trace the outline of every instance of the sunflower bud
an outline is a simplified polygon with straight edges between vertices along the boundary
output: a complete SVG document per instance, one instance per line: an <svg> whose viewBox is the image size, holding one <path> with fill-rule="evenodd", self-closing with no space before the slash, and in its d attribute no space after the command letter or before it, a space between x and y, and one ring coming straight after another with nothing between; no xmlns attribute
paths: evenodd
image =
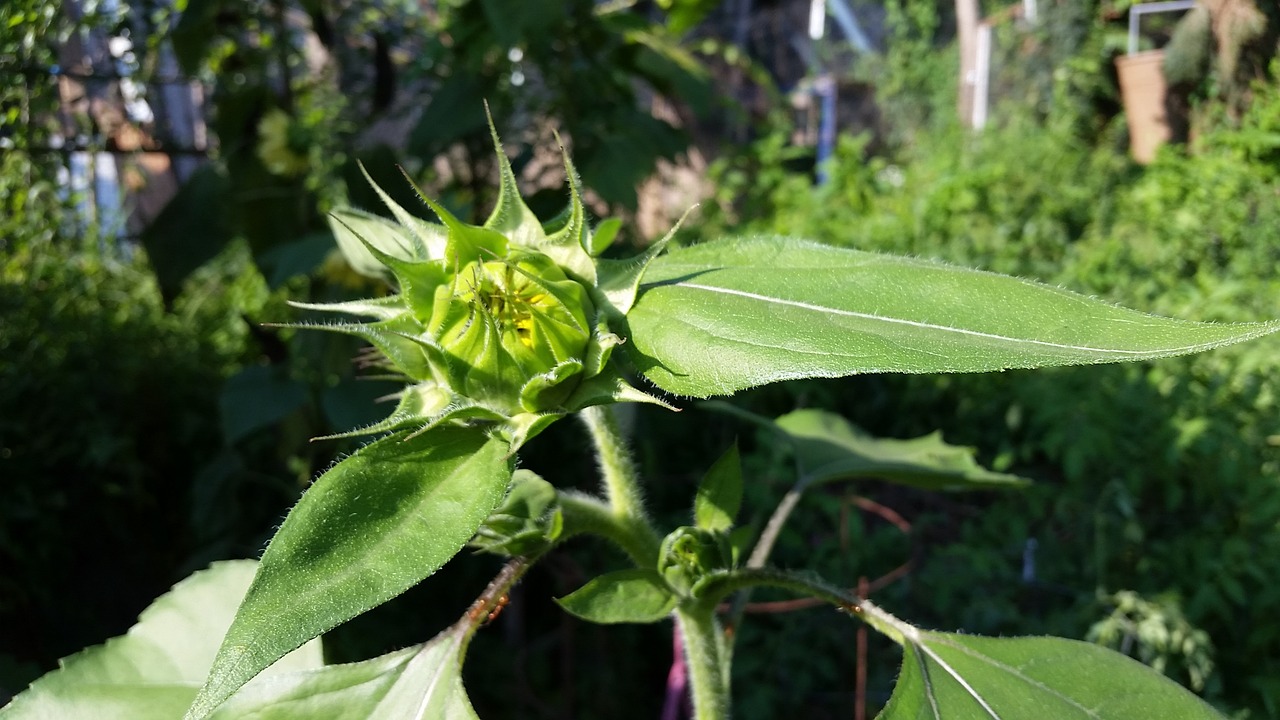
<svg viewBox="0 0 1280 720"><path fill-rule="evenodd" d="M686 525L676 529L664 539L659 554L658 571L671 588L683 595L688 595L700 579L714 571L733 568L732 547L725 533Z"/></svg>
<svg viewBox="0 0 1280 720"><path fill-rule="evenodd" d="M374 347L381 359L368 361L408 380L396 410L384 421L343 436L399 431L412 428L418 433L445 422L495 422L516 448L562 415L588 406L622 401L663 403L631 387L611 360L611 350L623 340L610 331L609 323L625 315L634 300L642 273L666 240L630 262L597 259L617 228L608 225L597 235L587 223L574 168L566 155L565 162L570 184L569 209L545 227L518 196L516 179L494 133L500 172L499 203L483 226L465 224L431 199L419 194L441 222L437 225L412 215L373 184L396 221L351 209L340 209L331 216L335 237L354 270L394 282L398 295L326 305L299 305L304 308L372 317L370 322L314 326L359 336Z"/></svg>
<svg viewBox="0 0 1280 720"><path fill-rule="evenodd" d="M556 408L566 399L581 377L592 328L587 319L596 313L583 286L568 277L549 257L536 252L514 251L504 259L471 262L456 273L451 283L437 287L432 313L425 327L444 353L450 385L460 393L506 412L536 412Z"/></svg>

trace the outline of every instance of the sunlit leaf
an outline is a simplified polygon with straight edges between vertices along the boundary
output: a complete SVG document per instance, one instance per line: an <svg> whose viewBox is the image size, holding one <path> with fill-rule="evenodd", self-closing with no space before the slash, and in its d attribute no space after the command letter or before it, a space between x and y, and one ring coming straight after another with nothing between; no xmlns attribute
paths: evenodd
<svg viewBox="0 0 1280 720"><path fill-rule="evenodd" d="M921 631L911 627L905 634L903 667L891 699L878 720L942 720L946 718L1004 720L1144 720L1148 718L1176 718L1180 720L1218 720L1222 717L1198 697L1152 669L1118 653L1088 643L1049 637L995 638Z"/></svg>
<svg viewBox="0 0 1280 720"><path fill-rule="evenodd" d="M210 716L215 720L237 720L244 717L259 720L344 720L356 718L422 718L426 720L478 720L464 689L460 673L471 625L465 620L427 642L359 663L327 666L319 670L275 676L271 682L252 682Z"/></svg>
<svg viewBox="0 0 1280 720"><path fill-rule="evenodd" d="M1277 332L1280 322L1213 324L1151 316L1047 285L929 261L833 248L795 239L766 237L710 242L670 253L655 260L646 272L638 301L628 314L627 351L643 375L666 391L700 397L730 393L749 387L787 379L885 372L976 372L1015 368L1141 360L1197 352Z"/></svg>
<svg viewBox="0 0 1280 720"><path fill-rule="evenodd" d="M318 479L289 514L263 555L259 571L223 643L209 677L186 717L204 718L245 683L279 657L312 638L400 594L434 572L457 553L501 499L512 473L510 450L505 440L487 437L479 428L439 427L408 440L398 434L373 443L337 465Z"/></svg>
<svg viewBox="0 0 1280 720"><path fill-rule="evenodd" d="M169 720L180 717L194 698L216 654L218 646L254 576L257 563L250 561L220 562L185 579L143 611L138 622L126 634L62 660L60 668L43 676L0 711L3 720L74 718L78 720ZM260 676L255 686L287 672L312 670L324 664L318 639L283 657Z"/></svg>
<svg viewBox="0 0 1280 720"><path fill-rule="evenodd" d="M594 578L585 585L557 602L567 611L576 616L589 621L602 624L623 623L651 623L661 620L670 614L676 604L676 597L657 572L651 569L637 568L608 573Z"/></svg>

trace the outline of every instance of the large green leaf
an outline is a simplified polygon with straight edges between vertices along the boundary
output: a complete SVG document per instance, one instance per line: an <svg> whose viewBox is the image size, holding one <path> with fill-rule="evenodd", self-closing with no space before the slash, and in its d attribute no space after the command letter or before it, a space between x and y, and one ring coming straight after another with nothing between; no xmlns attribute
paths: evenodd
<svg viewBox="0 0 1280 720"><path fill-rule="evenodd" d="M672 252L649 266L637 303L628 314L628 352L642 373L665 391L700 397L730 393L760 384L802 377L831 377L874 372L966 372L1149 359L1196 352L1277 332L1280 322L1213 324L1157 317L1119 307L1058 288L1019 279L927 261L828 247L795 239L764 237L711 242Z"/></svg>
<svg viewBox="0 0 1280 720"><path fill-rule="evenodd" d="M476 428L439 427L409 440L401 433L373 443L330 469L311 487L287 517L263 555L259 571L221 647L208 680L186 716L191 719L204 718L245 683L285 653L341 623L401 593L434 572L457 553L499 502L512 474L512 460L507 443Z"/></svg>
<svg viewBox="0 0 1280 720"><path fill-rule="evenodd" d="M61 668L42 677L0 712L3 720L25 720L29 718L76 718L80 720L169 720L179 717L193 700L212 663L221 640L253 578L256 565L252 560L215 563L210 569L195 573L151 604L127 634L62 660ZM291 671L307 671L324 665L318 640L308 643L271 666L252 687Z"/></svg>
<svg viewBox="0 0 1280 720"><path fill-rule="evenodd" d="M1116 652L1078 641L1046 637L994 638L922 631L906 626L903 667L892 696L878 720L971 720L1143 720L1153 718L1221 720L1221 716L1189 691L1146 666Z"/></svg>
<svg viewBox="0 0 1280 720"><path fill-rule="evenodd" d="M353 718L420 718L434 720L478 720L463 687L460 673L464 654L474 624L465 619L428 642L359 663L328 666L318 670L276 676L269 682L251 682L211 715L214 720L239 720L247 717L256 720L345 720Z"/></svg>

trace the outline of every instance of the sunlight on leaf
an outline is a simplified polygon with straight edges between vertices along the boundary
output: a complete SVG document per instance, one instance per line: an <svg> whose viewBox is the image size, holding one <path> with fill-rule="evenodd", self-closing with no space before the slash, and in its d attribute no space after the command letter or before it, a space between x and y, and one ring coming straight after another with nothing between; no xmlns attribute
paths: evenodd
<svg viewBox="0 0 1280 720"><path fill-rule="evenodd" d="M1280 331L1280 321L1232 324L1201 323L1149 315L1040 283L928 261L841 249L789 238L762 237L711 242L678 250L656 259L646 272L638 301L628 314L627 351L642 375L667 392L700 397L728 394L757 385L789 379L873 373L981 372L1006 369L1140 360L1194 353Z"/></svg>
<svg viewBox="0 0 1280 720"><path fill-rule="evenodd" d="M867 603L863 608L864 618L904 645L903 667L891 699L878 720L941 720L949 718L983 720L1143 720L1147 718L1176 718L1180 720L1221 720L1221 716L1198 697L1152 669L1121 654L1088 643L1049 637L994 638L926 631L914 627Z"/></svg>
<svg viewBox="0 0 1280 720"><path fill-rule="evenodd" d="M194 698L213 661L220 642L254 576L257 565L254 561L222 561L185 579L143 611L127 634L62 660L60 668L41 677L0 711L3 720L23 720L41 718L76 718L82 720L169 720L180 717ZM310 670L324 665L318 639L287 655L261 674L251 687L271 681L281 673Z"/></svg>

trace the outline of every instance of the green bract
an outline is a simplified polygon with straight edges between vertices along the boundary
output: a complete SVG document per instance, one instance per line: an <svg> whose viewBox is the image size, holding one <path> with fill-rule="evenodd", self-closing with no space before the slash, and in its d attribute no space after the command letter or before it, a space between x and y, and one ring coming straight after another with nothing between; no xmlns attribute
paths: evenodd
<svg viewBox="0 0 1280 720"><path fill-rule="evenodd" d="M398 222L350 209L330 216L340 246L356 270L393 281L400 294L385 298L299 307L370 317L370 322L314 326L357 335L381 351L381 364L408 381L397 408L386 420L348 435L369 434L415 428L420 431L452 421L490 421L498 423L515 448L559 416L588 406L620 400L659 402L628 385L610 362L611 350L623 340L610 331L610 318L617 322L630 308L645 267L665 242L631 263L595 259L614 233L610 225L597 236L587 224L573 164L564 158L570 186L570 207L548 225L541 224L518 195L515 177L494 132L501 176L499 203L483 227L463 223L438 204L418 193L442 223L438 225L416 218L373 185Z"/></svg>

